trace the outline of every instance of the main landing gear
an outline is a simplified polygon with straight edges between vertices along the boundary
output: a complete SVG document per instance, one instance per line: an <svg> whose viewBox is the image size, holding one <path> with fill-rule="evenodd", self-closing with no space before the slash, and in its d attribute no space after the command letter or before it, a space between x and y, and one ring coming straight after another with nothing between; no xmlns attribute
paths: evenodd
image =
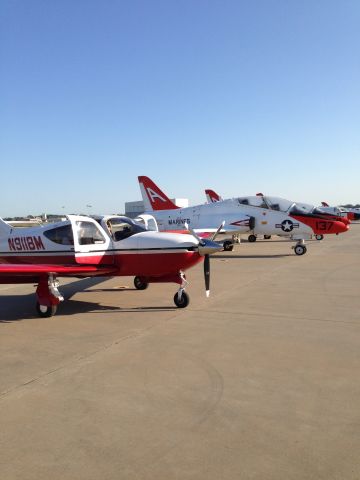
<svg viewBox="0 0 360 480"><path fill-rule="evenodd" d="M257 239L257 235L253 234L250 234L248 237L248 242L253 243L254 241L255 243ZM271 235L264 235L263 239L267 240L271 239Z"/></svg>
<svg viewBox="0 0 360 480"><path fill-rule="evenodd" d="M231 240L227 240L223 242L223 247L224 251L232 251L234 247L233 242Z"/></svg>
<svg viewBox="0 0 360 480"><path fill-rule="evenodd" d="M319 241L323 240L324 236L321 234L317 234L316 236L315 234L315 239Z"/></svg>
<svg viewBox="0 0 360 480"><path fill-rule="evenodd" d="M307 251L307 249L304 243L304 240L299 240L295 246L293 247L295 254L300 256L305 254Z"/></svg>
<svg viewBox="0 0 360 480"><path fill-rule="evenodd" d="M57 310L57 306L60 302L64 300L58 289L59 283L57 279L51 273L49 276L45 276L40 278L38 286L36 291L37 299L36 308L37 312L40 317L49 317L54 316Z"/></svg>
<svg viewBox="0 0 360 480"><path fill-rule="evenodd" d="M134 279L134 285L136 289L140 290L144 290L148 288L149 285L150 284L142 280L142 278L138 276L137 275Z"/></svg>

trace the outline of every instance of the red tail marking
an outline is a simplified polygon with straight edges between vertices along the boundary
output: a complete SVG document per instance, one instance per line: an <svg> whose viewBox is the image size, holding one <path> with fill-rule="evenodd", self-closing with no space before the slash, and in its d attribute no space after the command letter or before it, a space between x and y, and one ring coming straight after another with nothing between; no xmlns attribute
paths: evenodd
<svg viewBox="0 0 360 480"><path fill-rule="evenodd" d="M209 196L211 202L217 202L221 200L221 197L214 191L210 189L206 189L205 192L207 196Z"/></svg>
<svg viewBox="0 0 360 480"><path fill-rule="evenodd" d="M167 196L149 177L145 176L139 176L138 178L139 182L143 187L146 194L151 205L153 210L163 210L176 209L180 208L171 201Z"/></svg>

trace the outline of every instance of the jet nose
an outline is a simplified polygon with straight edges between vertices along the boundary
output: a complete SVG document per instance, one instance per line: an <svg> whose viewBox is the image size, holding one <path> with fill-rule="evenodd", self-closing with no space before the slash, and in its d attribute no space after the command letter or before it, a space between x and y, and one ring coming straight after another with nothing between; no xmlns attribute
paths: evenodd
<svg viewBox="0 0 360 480"><path fill-rule="evenodd" d="M349 230L349 224L345 224L344 222L340 221L335 221L334 224L334 229L336 234L343 233Z"/></svg>

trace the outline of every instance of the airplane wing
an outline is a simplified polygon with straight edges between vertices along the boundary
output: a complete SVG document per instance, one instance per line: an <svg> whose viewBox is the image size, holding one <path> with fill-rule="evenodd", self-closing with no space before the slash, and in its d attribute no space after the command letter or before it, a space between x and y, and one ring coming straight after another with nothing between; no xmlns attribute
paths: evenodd
<svg viewBox="0 0 360 480"><path fill-rule="evenodd" d="M52 274L60 276L93 275L104 275L116 272L115 267L101 266L88 266L56 265L48 264L50 265L28 264L0 264L0 276L34 276L44 274Z"/></svg>

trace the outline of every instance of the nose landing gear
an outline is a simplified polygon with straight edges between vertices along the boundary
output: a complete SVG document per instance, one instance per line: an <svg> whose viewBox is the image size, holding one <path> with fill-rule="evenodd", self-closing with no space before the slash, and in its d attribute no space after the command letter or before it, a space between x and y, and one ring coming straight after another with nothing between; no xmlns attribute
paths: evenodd
<svg viewBox="0 0 360 480"><path fill-rule="evenodd" d="M188 281L187 281L184 273L180 271L180 277L182 281L179 289L177 293L175 293L174 297L174 301L175 305L179 308L184 308L188 306L190 301L190 297L189 296L185 291L186 286L188 285Z"/></svg>
<svg viewBox="0 0 360 480"><path fill-rule="evenodd" d="M299 256L304 255L307 251L307 249L305 245L304 240L299 240L295 246L293 247L295 254Z"/></svg>

